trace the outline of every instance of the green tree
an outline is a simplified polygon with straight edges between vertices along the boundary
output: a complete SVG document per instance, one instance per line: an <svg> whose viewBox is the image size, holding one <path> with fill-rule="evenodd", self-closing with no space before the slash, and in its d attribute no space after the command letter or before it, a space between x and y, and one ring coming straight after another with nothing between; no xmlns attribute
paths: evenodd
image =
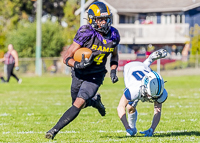
<svg viewBox="0 0 200 143"><path fill-rule="evenodd" d="M30 12L33 8L32 2L28 0L1 0L0 3L0 52L5 51L6 49L4 42L5 43L6 38L5 36L7 32L11 30L16 28L17 26L18 21L21 19L28 19L27 13L28 14L30 14Z"/></svg>
<svg viewBox="0 0 200 143"><path fill-rule="evenodd" d="M5 41L6 46L11 43L12 44L13 44L15 48L18 52L19 53L19 57L35 57L36 39L36 23L31 23L24 21L20 21L20 22L16 30L13 30L9 32L8 33L6 36L6 43ZM62 36L63 34L63 28L57 22L53 23L53 22L48 21L42 24L42 47L41 56L44 57L56 57L60 56L60 52L61 52L64 45L64 40Z"/></svg>
<svg viewBox="0 0 200 143"><path fill-rule="evenodd" d="M64 36L66 40L65 42L67 46L68 45L72 44L73 40L74 37L76 33L79 28L80 24L80 17L79 15L77 16L74 14L76 10L80 7L80 0L68 0L64 9L64 13L65 13L63 20L69 25L64 29Z"/></svg>
<svg viewBox="0 0 200 143"><path fill-rule="evenodd" d="M196 23L194 27L191 27L190 31L191 39L191 45L192 43L191 51L192 56L193 55L200 54L200 26L197 24Z"/></svg>

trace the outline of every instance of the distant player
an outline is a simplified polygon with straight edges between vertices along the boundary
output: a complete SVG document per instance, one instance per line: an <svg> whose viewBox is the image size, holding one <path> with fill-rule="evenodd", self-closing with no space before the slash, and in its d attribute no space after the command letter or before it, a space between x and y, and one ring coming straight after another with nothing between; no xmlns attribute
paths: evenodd
<svg viewBox="0 0 200 143"><path fill-rule="evenodd" d="M158 59L163 58L167 56L167 54L166 50L162 49L159 50L154 52L142 63L143 62L131 62L125 65L124 70L124 80L126 88L125 87L124 93L121 98L118 107L117 106L118 115L122 122L127 132L127 136L132 136L136 134L137 132L136 124L137 118L137 113L136 106L140 99L143 102L150 102L154 103L154 115L151 127L147 130L139 133L144 134L146 136L152 136L160 120L162 103L167 99L168 94L165 88L164 87L164 83L163 79L160 74L156 73L156 72L151 70L149 66L150 66L152 62ZM127 108L128 116L128 121L127 123L126 114L126 109L124 108Z"/></svg>
<svg viewBox="0 0 200 143"><path fill-rule="evenodd" d="M7 78L6 82L9 82L11 76L12 76L16 79L19 84L21 84L22 80L23 79L20 79L15 75L13 71L13 70L15 66L15 70L18 71L19 69L19 60L17 51L15 50L13 45L11 44L9 44L8 47L8 51L5 53L4 58L0 59L1 63L3 60L5 65L6 65L7 69Z"/></svg>
<svg viewBox="0 0 200 143"><path fill-rule="evenodd" d="M111 54L110 66L111 68L110 76L113 83L117 82L118 80L116 73L116 71L118 64L118 57L117 46L120 40L120 36L118 32L115 28L111 26L112 15L107 5L101 2L96 2L91 4L88 10L88 16L89 24L81 26L78 31L74 39L72 45L68 49L65 55L63 60L66 65L72 67L72 80L71 89L72 105L63 115L54 127L47 132L45 137L49 139L53 139L58 132L64 127L74 120L78 115L80 113L81 109L86 107L91 106L98 109L99 113L103 116L106 114L104 105L101 102L101 98L99 94L96 94L100 86L103 82L105 75L107 71L105 66L107 61L107 57ZM85 60L83 55L81 62L78 62L73 59L74 54L80 47L86 47L92 50L92 54L89 59L90 60Z"/></svg>

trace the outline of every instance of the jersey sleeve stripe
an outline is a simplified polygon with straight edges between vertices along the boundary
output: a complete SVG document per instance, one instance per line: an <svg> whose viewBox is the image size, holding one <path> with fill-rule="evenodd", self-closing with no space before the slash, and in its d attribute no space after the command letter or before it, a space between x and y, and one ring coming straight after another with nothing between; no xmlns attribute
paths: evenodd
<svg viewBox="0 0 200 143"><path fill-rule="evenodd" d="M130 92L128 88L125 88L124 93L124 94L126 98L126 99L130 101L131 100L131 96Z"/></svg>

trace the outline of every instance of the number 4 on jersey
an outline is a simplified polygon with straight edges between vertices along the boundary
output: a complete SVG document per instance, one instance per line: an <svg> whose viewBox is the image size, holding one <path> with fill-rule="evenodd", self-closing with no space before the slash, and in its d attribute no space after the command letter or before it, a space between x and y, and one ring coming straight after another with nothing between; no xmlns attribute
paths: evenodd
<svg viewBox="0 0 200 143"><path fill-rule="evenodd" d="M104 59L105 54L101 54L97 55L94 59L94 61L98 64L96 65L100 65L103 61L103 57Z"/></svg>

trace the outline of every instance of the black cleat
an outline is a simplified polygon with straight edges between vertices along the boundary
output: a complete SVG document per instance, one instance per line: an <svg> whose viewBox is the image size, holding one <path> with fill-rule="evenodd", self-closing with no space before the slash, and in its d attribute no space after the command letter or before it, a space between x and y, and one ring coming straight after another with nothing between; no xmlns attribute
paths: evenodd
<svg viewBox="0 0 200 143"><path fill-rule="evenodd" d="M6 82L4 78L2 77L0 77L1 78L1 82L4 83Z"/></svg>
<svg viewBox="0 0 200 143"><path fill-rule="evenodd" d="M97 94L96 97L97 97L95 101L96 103L95 108L99 110L97 111L102 115L100 116L105 116L106 113L105 108L101 101L101 97L100 94Z"/></svg>
<svg viewBox="0 0 200 143"><path fill-rule="evenodd" d="M58 133L56 129L52 129L50 130L46 133L45 138L50 139L52 139L53 140L57 133Z"/></svg>

